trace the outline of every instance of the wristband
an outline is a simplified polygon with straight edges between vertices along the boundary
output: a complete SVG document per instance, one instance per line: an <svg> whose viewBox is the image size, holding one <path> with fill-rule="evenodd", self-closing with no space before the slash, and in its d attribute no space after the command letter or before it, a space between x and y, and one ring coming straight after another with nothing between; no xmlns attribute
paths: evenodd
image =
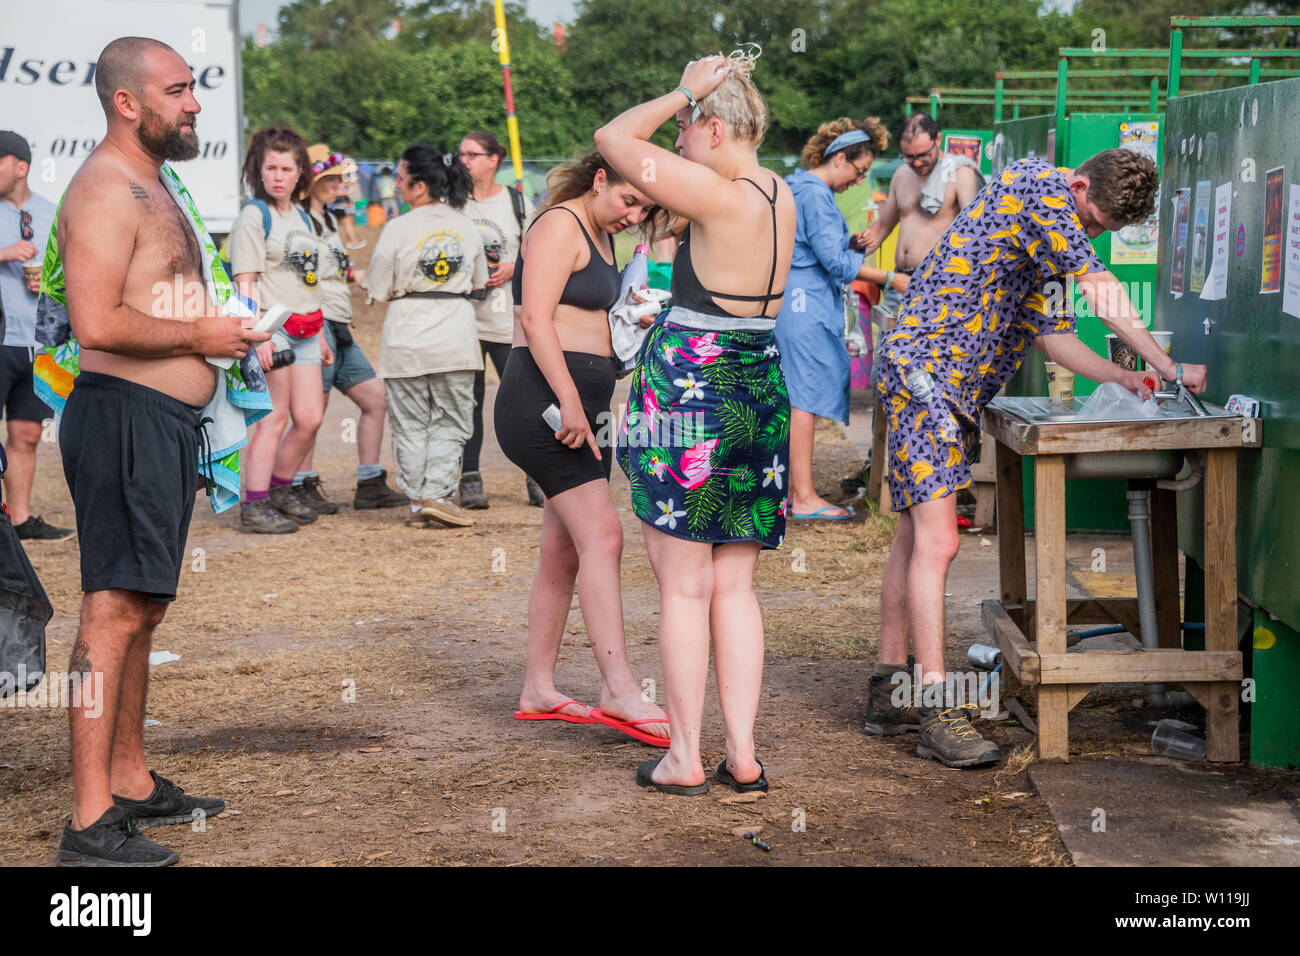
<svg viewBox="0 0 1300 956"><path fill-rule="evenodd" d="M884 287L887 288L892 288L892 283L895 277L895 272L892 270L885 270Z"/></svg>
<svg viewBox="0 0 1300 956"><path fill-rule="evenodd" d="M692 126L702 117L702 110L690 90L683 86L678 86L673 92L681 92L685 95L692 110L690 121L687 126Z"/></svg>
<svg viewBox="0 0 1300 956"><path fill-rule="evenodd" d="M1175 362L1176 385L1182 385L1183 381L1184 371L1181 363Z"/></svg>

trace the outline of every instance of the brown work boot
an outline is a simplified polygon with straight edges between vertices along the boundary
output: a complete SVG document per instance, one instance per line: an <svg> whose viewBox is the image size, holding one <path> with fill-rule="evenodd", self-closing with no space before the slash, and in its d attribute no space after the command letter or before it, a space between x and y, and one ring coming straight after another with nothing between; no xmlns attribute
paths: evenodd
<svg viewBox="0 0 1300 956"><path fill-rule="evenodd" d="M1002 755L994 742L984 738L970 723L969 717L978 711L977 705L966 704L949 708L929 707L919 708L920 727L916 752L918 756L937 760L949 767L960 768L973 767L997 763Z"/></svg>
<svg viewBox="0 0 1300 956"><path fill-rule="evenodd" d="M267 498L255 501L246 502L241 505L239 531L246 533L276 534L295 533L299 527L299 523L280 512Z"/></svg>
<svg viewBox="0 0 1300 956"><path fill-rule="evenodd" d="M330 515L336 514L339 509L338 504L325 498L321 489L323 484L322 480L318 475L305 478L301 486L295 486L295 495L297 499L319 514Z"/></svg>
<svg viewBox="0 0 1300 956"><path fill-rule="evenodd" d="M318 516L316 512L299 498L293 486L288 484L269 489L269 500L276 509L301 524L308 524L316 521Z"/></svg>
<svg viewBox="0 0 1300 956"><path fill-rule="evenodd" d="M382 470L378 476L358 481L353 504L354 510L364 510L399 507L408 504L409 500L406 495L392 489L386 484L387 472Z"/></svg>
<svg viewBox="0 0 1300 956"><path fill-rule="evenodd" d="M888 736L918 731L920 724L917 708L910 703L900 706L895 705L892 699L895 690L902 685L895 684L893 678L894 673L902 672L907 675L907 684L911 683L911 674L905 666L876 663L870 679L864 731L872 735Z"/></svg>
<svg viewBox="0 0 1300 956"><path fill-rule="evenodd" d="M475 522L462 511L460 507L449 499L436 499L431 498L423 500L421 509L417 512L416 517L421 518L431 525L438 524L450 527L472 527Z"/></svg>

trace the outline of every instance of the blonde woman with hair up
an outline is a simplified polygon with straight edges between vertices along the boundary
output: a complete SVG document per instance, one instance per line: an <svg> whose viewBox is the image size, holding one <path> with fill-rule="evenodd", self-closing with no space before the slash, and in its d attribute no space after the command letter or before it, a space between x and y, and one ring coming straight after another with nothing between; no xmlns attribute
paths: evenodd
<svg viewBox="0 0 1300 956"><path fill-rule="evenodd" d="M700 736L711 641L726 735L726 756L713 775L718 782L740 791L765 791L769 784L755 752L754 729L764 665L762 620L752 581L759 550L779 547L784 539L789 408L773 330L786 282L795 236L795 202L786 184L759 165L757 150L766 130L766 103L750 78L755 55L709 56L688 64L676 89L627 111L595 133L597 146L615 170L660 204L689 221L674 258L671 310L648 331L633 375L618 453L661 593L660 646L672 734L667 756L638 766L636 784L673 794L698 795L709 789L700 755ZM678 155L649 142L662 123L676 117Z"/></svg>
<svg viewBox="0 0 1300 956"><path fill-rule="evenodd" d="M851 250L848 226L833 197L863 180L878 153L888 147L889 133L874 116L858 123L845 117L823 124L805 146L801 158L806 169L798 169L785 178L796 201L797 229L790 277L775 332L791 404L789 514L790 519L847 520L852 511L832 505L817 494L813 483L812 460L816 416L849 422L849 355L844 342L845 322L841 297L843 285L861 278L901 292L907 287L907 277L864 264L864 253Z"/></svg>

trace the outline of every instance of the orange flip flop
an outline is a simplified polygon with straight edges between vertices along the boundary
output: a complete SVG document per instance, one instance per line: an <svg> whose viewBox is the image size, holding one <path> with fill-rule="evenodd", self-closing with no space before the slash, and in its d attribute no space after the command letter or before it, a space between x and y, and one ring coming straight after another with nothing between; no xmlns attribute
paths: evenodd
<svg viewBox="0 0 1300 956"><path fill-rule="evenodd" d="M567 700L556 707L543 713L526 713L522 711L515 711L514 718L520 720L559 720L581 724L597 723L589 716L575 716L558 712L569 705L587 706L573 700Z"/></svg>
<svg viewBox="0 0 1300 956"><path fill-rule="evenodd" d="M638 729L638 725L653 723L668 723L667 719L642 719L631 721L625 721L603 713L599 708L592 708L590 712L591 722L604 725L628 735L641 742L653 746L667 748L670 743L669 738L652 735Z"/></svg>

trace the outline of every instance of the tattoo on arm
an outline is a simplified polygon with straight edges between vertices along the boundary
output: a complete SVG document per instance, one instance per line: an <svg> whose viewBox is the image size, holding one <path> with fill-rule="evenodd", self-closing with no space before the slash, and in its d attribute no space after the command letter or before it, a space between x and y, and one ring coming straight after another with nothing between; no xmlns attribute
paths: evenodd
<svg viewBox="0 0 1300 956"><path fill-rule="evenodd" d="M150 198L147 191L144 187L137 183L132 181L129 185L132 194L135 199L142 201L146 201Z"/></svg>

